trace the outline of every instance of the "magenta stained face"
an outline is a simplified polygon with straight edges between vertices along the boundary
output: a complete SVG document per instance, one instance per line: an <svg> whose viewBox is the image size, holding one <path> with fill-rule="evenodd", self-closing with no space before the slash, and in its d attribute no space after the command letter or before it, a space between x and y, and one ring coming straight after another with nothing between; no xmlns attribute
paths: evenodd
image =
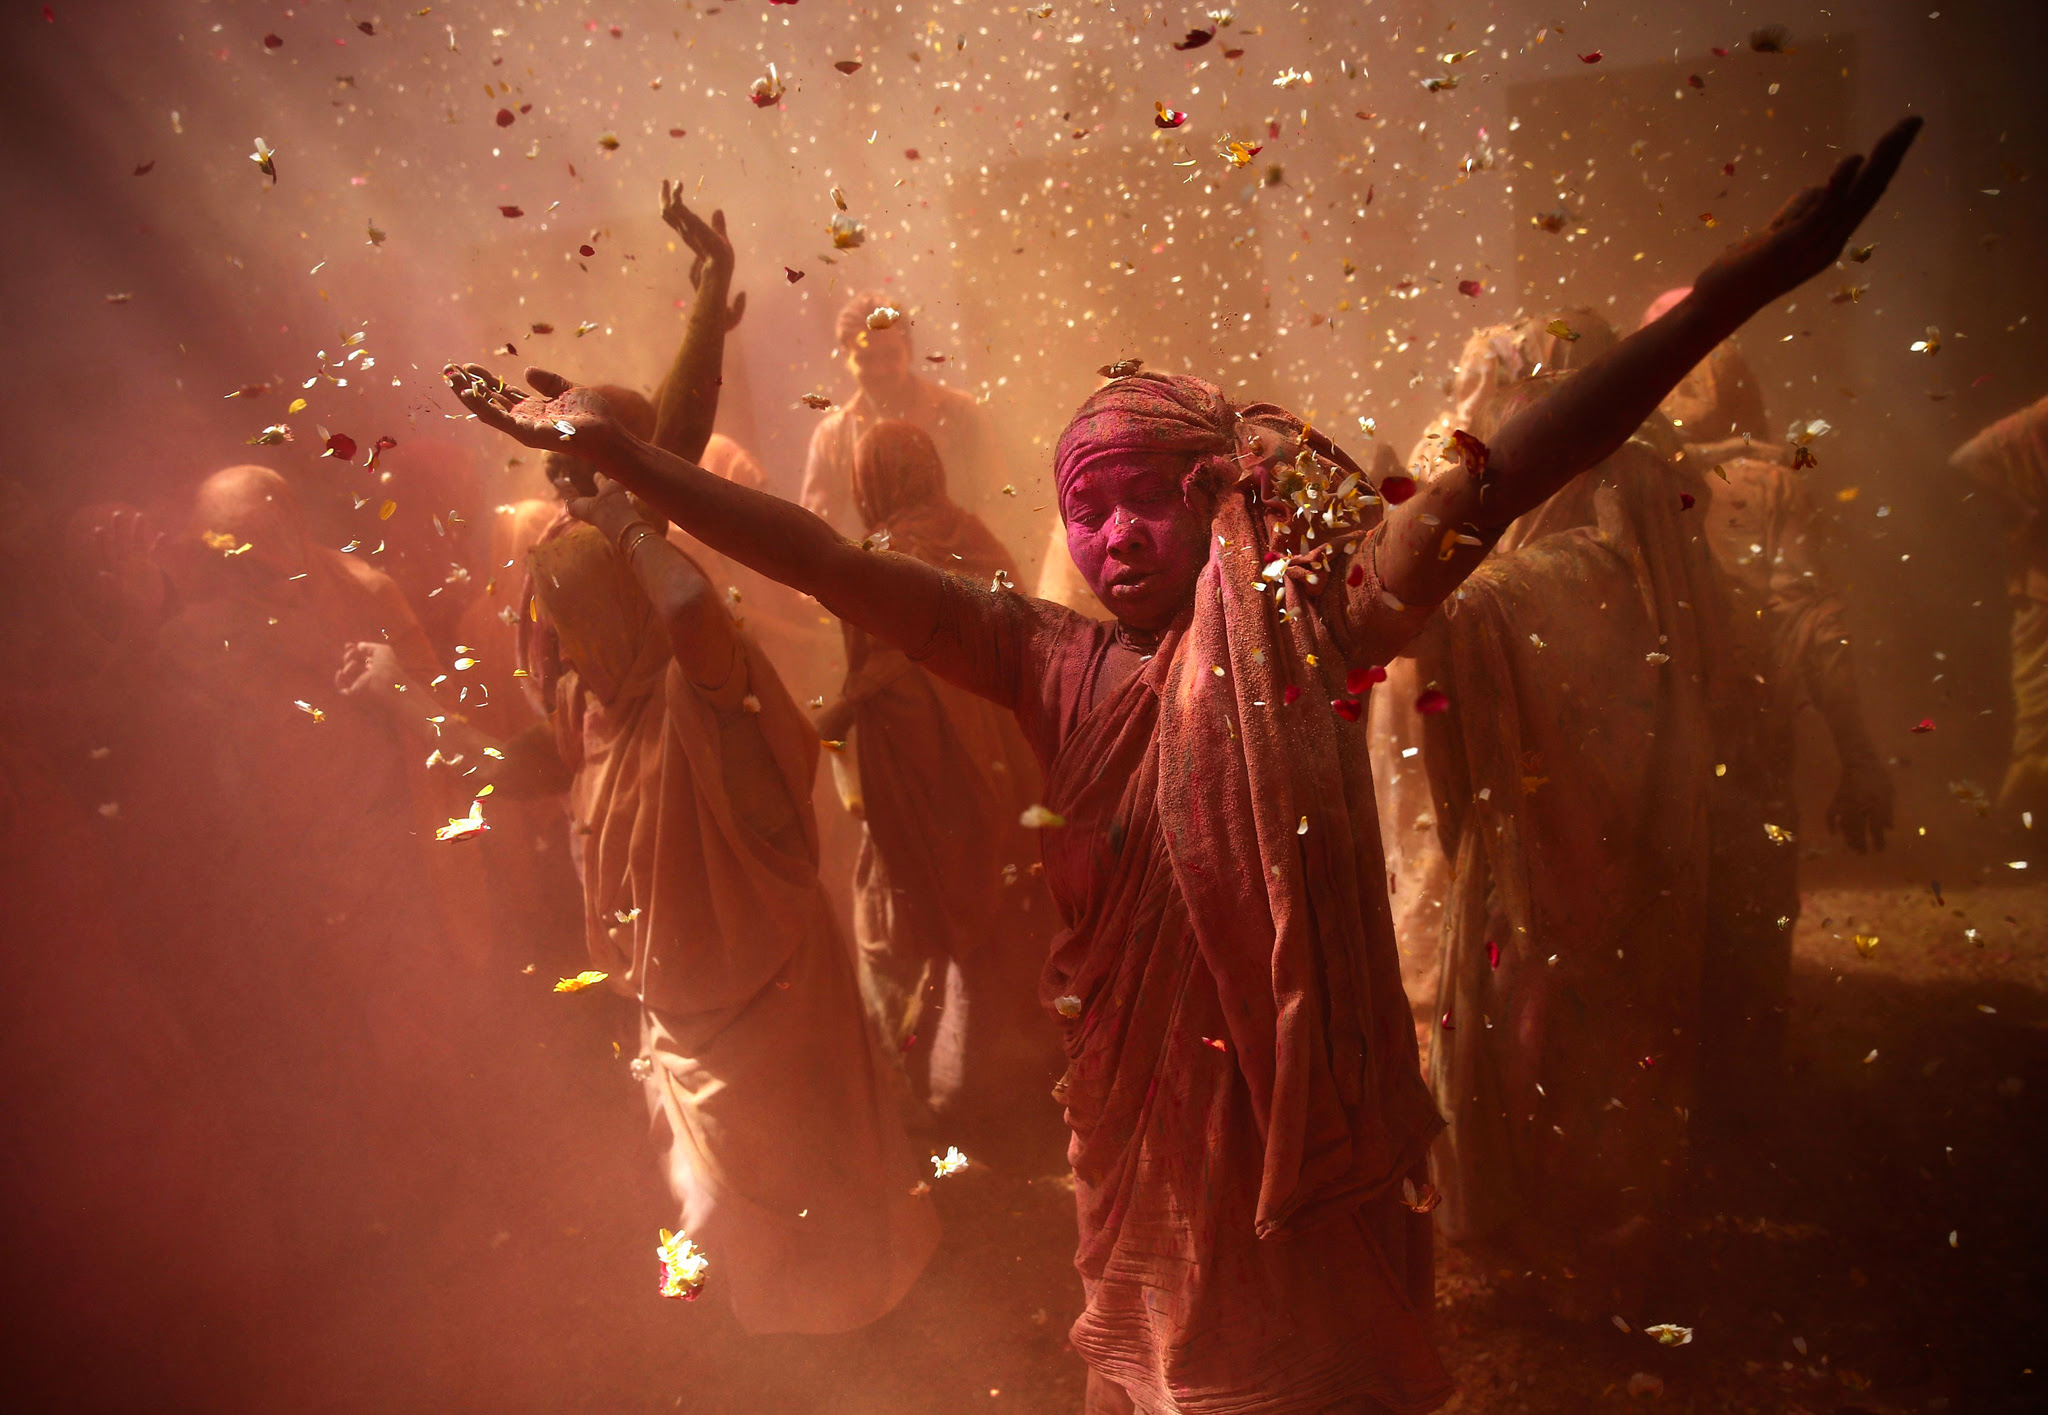
<svg viewBox="0 0 2048 1415"><path fill-rule="evenodd" d="M1191 504L1182 484L1190 468L1187 454L1133 452L1093 463L1078 472L1063 491L1061 504L1070 552L1078 569L1105 606L1129 627L1150 632L1165 628L1188 602L1208 554L1211 506Z"/></svg>

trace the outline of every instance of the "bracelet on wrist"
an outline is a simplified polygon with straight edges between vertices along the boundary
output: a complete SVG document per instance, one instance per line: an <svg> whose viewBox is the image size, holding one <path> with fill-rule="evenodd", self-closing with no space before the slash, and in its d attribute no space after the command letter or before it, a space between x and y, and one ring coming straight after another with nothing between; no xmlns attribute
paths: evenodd
<svg viewBox="0 0 2048 1415"><path fill-rule="evenodd" d="M622 558L628 558L646 536L657 536L661 533L645 520L636 518L625 526L618 535L616 544Z"/></svg>

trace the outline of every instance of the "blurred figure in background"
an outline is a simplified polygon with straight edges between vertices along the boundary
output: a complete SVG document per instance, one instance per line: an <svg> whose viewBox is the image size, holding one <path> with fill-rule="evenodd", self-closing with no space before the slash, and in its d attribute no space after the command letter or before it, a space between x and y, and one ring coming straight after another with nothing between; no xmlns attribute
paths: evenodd
<svg viewBox="0 0 2048 1415"><path fill-rule="evenodd" d="M911 657L848 623L845 632L848 672L837 698L818 719L821 736L844 744L835 770L850 778L862 833L854 875L854 929L866 998L886 1045L903 1058L915 1097L940 1114L995 1116L1023 1095L1053 1084L1060 1068L1037 1006L1036 979L1054 923L1038 874L1036 844L1018 818L1041 795L1040 773L1010 713L927 674ZM856 447L852 487L855 508L870 543L984 585L1014 575L1015 561L983 523L948 498L946 472L930 436L913 424L890 420L870 427Z"/></svg>
<svg viewBox="0 0 2048 1415"><path fill-rule="evenodd" d="M1455 844L1438 830L1447 807L1440 807L1427 762L1422 760L1424 719L1411 708L1429 682L1413 653L1389 661L1384 689L1372 694L1368 705L1376 793L1403 979L1425 1055L1434 1036L1439 972L1443 958L1443 904L1450 891ZM1447 389L1453 406L1432 419L1415 443L1406 465L1418 482L1425 482L1460 463L1450 433L1462 428L1484 437L1480 429L1497 424L1500 402L1517 384L1540 373L1584 366L1615 343L1614 332L1605 320L1587 310L1571 341L1550 332L1542 319L1482 328L1469 337ZM1395 465L1376 467L1376 475L1401 469ZM1375 455L1392 459L1381 443Z"/></svg>
<svg viewBox="0 0 2048 1415"><path fill-rule="evenodd" d="M391 805L404 801L411 820L375 848L414 854L418 841L459 810L464 794L422 760L390 763L393 743L383 726L346 711L329 716L333 655L340 645L371 638L389 644L410 673L427 683L441 676L440 660L397 584L362 558L313 543L292 484L269 468L244 464L213 474L197 490L183 550L193 568L184 586L182 611L167 624L160 639L188 684L214 709L212 732L225 720L251 730L231 748L249 785L279 793L279 814L292 814L282 782L305 771L306 802L376 799L388 770ZM473 966L485 958L489 919L481 865L474 856L438 853L428 859L436 913L456 953ZM340 913L384 905L389 887L354 870L327 870L309 898L339 887L358 900ZM319 820L314 828L354 831L361 823L337 819ZM291 764L287 772L257 762L274 754ZM327 737L305 739L307 727L332 727ZM356 744L334 741L366 733Z"/></svg>
<svg viewBox="0 0 2048 1415"><path fill-rule="evenodd" d="M459 651L465 640L462 627L489 574L483 560L488 548L487 502L474 451L450 441L407 438L400 446L383 451L379 458L381 494L397 505L394 513L377 528L384 544L376 562L412 606L433 650L444 666L465 655Z"/></svg>
<svg viewBox="0 0 2048 1415"><path fill-rule="evenodd" d="M857 539L862 533L852 493L855 450L862 435L878 422L895 419L915 424L930 436L948 473L955 501L993 527L1003 527L1012 511L1001 491L1009 478L987 414L971 395L944 386L915 372L908 310L891 312L902 297L866 291L851 297L839 312L836 328L838 348L858 383L854 396L823 416L811 437L800 501L842 533Z"/></svg>
<svg viewBox="0 0 2048 1415"><path fill-rule="evenodd" d="M1432 1156L1444 1234L1531 1279L1550 1310L1579 1320L1639 1307L1672 1250L1686 1155L1706 929L1712 733L1708 691L1722 652L1716 568L1680 497L1697 478L1668 470L1660 449L1639 437L1507 528L1496 547L1398 661L1372 706L1372 746L1406 986L1429 1036L1428 1076L1448 1125ZM1423 478L1440 476L1617 341L1600 316L1581 308L1480 332L1470 342L1453 386L1458 405L1417 448Z"/></svg>
<svg viewBox="0 0 2048 1415"><path fill-rule="evenodd" d="M1757 379L1731 340L1699 364L1661 405L1705 491L1703 528L1726 586L1730 656L1726 672L1717 677L1714 866L1702 1044L1702 1111L1713 1120L1749 1120L1770 1101L1782 1069L1793 932L1799 913L1796 766L1797 712L1808 703L1819 711L1834 746L1841 776L1825 824L1854 850L1881 849L1892 823L1893 785L1865 725L1843 602L1820 556L1823 527L1800 470L1804 448L1766 442L1766 416ZM1645 314L1646 324L1684 297L1683 287L1660 297Z"/></svg>
<svg viewBox="0 0 2048 1415"><path fill-rule="evenodd" d="M668 526L581 460L558 465L567 511L531 549L522 661L550 730L501 743L419 711L432 697L388 645L363 641L346 654L337 683L445 754L483 763L464 780L492 797L565 792L579 854L590 965L636 1005L641 1081L685 1234L710 1257L710 1279L749 1333L855 1330L891 1310L925 1267L939 1235L861 1006L854 968L818 879L818 838L811 806L818 742L762 651L731 621L724 596L666 532ZM682 409L670 442L684 458L702 455L713 417L731 268L729 244L675 202L694 242L723 252L704 269L675 373L705 406ZM607 411L635 410L632 398L606 389Z"/></svg>
<svg viewBox="0 0 2048 1415"><path fill-rule="evenodd" d="M1999 806L2008 812L2048 813L2048 396L1979 432L1952 455L1951 465L2019 509L2022 518L2012 537L2012 564L2007 589L2014 613L2011 634L2011 677L2015 712L2010 760L1999 795Z"/></svg>

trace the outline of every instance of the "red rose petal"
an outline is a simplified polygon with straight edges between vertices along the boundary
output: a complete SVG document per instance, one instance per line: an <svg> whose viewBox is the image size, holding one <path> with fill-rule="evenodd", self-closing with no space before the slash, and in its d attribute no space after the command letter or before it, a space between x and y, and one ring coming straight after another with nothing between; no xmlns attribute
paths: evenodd
<svg viewBox="0 0 2048 1415"><path fill-rule="evenodd" d="M805 277L806 272L785 266L785 273L787 281L793 284L799 281Z"/></svg>
<svg viewBox="0 0 2048 1415"><path fill-rule="evenodd" d="M1688 76L1688 84L1696 89L1704 89L1705 85L1701 76L1694 74Z"/></svg>
<svg viewBox="0 0 2048 1415"><path fill-rule="evenodd" d="M267 49L278 49L284 44L283 38L275 33L269 33L264 36L263 43Z"/></svg>
<svg viewBox="0 0 2048 1415"><path fill-rule="evenodd" d="M1441 1029L1447 1031L1455 1029L1451 1019L1450 1013L1447 1012L1441 1015L1440 1024Z"/></svg>
<svg viewBox="0 0 2048 1415"><path fill-rule="evenodd" d="M1383 667L1375 665L1351 669L1346 676L1346 692L1354 696L1361 696L1367 692L1372 685L1386 681L1387 673Z"/></svg>
<svg viewBox="0 0 2048 1415"><path fill-rule="evenodd" d="M1491 969L1497 970L1500 964L1501 951L1497 942L1490 940L1487 943L1487 953Z"/></svg>
<svg viewBox="0 0 2048 1415"><path fill-rule="evenodd" d="M1392 505L1399 505L1412 497L1417 488L1413 478L1400 474L1393 474L1384 478L1379 485L1379 493L1386 502Z"/></svg>
<svg viewBox="0 0 2048 1415"><path fill-rule="evenodd" d="M359 447L354 439L343 433L334 433L327 438L325 445L325 450L322 455L336 457L343 460L352 460Z"/></svg>
<svg viewBox="0 0 2048 1415"><path fill-rule="evenodd" d="M1457 287L1460 293L1469 297L1476 297L1484 290L1481 282L1475 279L1467 279L1459 282Z"/></svg>
<svg viewBox="0 0 2048 1415"><path fill-rule="evenodd" d="M1916 734L1932 733L1936 728L1933 719L1925 718L1910 730Z"/></svg>
<svg viewBox="0 0 2048 1415"><path fill-rule="evenodd" d="M521 207L514 205L502 205L498 207L502 216L509 219L523 218L524 213Z"/></svg>
<svg viewBox="0 0 2048 1415"><path fill-rule="evenodd" d="M1596 50L1576 56L1584 63L1593 64L1600 62L1603 57L1602 51Z"/></svg>
<svg viewBox="0 0 2048 1415"><path fill-rule="evenodd" d="M686 136L687 129L677 127L668 129L668 135L672 138L681 138Z"/></svg>
<svg viewBox="0 0 2048 1415"><path fill-rule="evenodd" d="M1297 685L1288 685L1283 691L1283 705L1291 706L1301 698L1302 691Z"/></svg>
<svg viewBox="0 0 2048 1415"><path fill-rule="evenodd" d="M1417 712L1426 715L1433 715L1445 712L1450 706L1448 696L1441 689L1426 689L1418 696L1414 705Z"/></svg>
<svg viewBox="0 0 2048 1415"><path fill-rule="evenodd" d="M1362 561L1352 565L1346 577L1346 583L1349 587L1356 588L1364 583L1365 571Z"/></svg>
<svg viewBox="0 0 2048 1415"><path fill-rule="evenodd" d="M1214 39L1216 30L1213 28L1208 30L1190 29L1183 40L1174 42L1172 46L1176 51L1189 51L1206 45Z"/></svg>
<svg viewBox="0 0 2048 1415"><path fill-rule="evenodd" d="M586 258L594 256L595 252L594 247L588 244L579 245L578 254Z"/></svg>
<svg viewBox="0 0 2048 1415"><path fill-rule="evenodd" d="M1691 510L1696 503L1694 496L1689 493L1680 493L1681 510Z"/></svg>
<svg viewBox="0 0 2048 1415"><path fill-rule="evenodd" d="M516 115L510 108L500 108L495 115L495 121L499 127L510 127L516 120Z"/></svg>
<svg viewBox="0 0 2048 1415"><path fill-rule="evenodd" d="M915 161L920 160L920 153L918 149L914 148L908 148L904 150L904 156L906 160Z"/></svg>
<svg viewBox="0 0 2048 1415"><path fill-rule="evenodd" d="M1331 705L1336 714L1348 722L1354 723L1360 720L1361 712L1361 703L1353 698L1337 698L1332 700Z"/></svg>
<svg viewBox="0 0 2048 1415"><path fill-rule="evenodd" d="M1468 432L1461 429L1452 431L1452 441L1469 471L1476 477L1484 479L1490 454L1487 445Z"/></svg>

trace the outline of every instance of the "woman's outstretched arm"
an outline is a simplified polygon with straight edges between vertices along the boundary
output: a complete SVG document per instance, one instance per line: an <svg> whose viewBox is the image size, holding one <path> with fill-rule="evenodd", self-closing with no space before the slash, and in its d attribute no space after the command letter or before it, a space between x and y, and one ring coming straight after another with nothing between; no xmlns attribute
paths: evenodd
<svg viewBox="0 0 2048 1415"><path fill-rule="evenodd" d="M829 612L912 654L928 648L938 627L944 580L942 572L910 557L873 553L844 539L824 521L797 504L725 480L637 438L618 425L599 397L546 370L526 370L532 393L505 384L480 366L450 366L443 372L465 406L483 423L537 449L572 452L589 460L656 511L711 548L815 599Z"/></svg>
<svg viewBox="0 0 2048 1415"><path fill-rule="evenodd" d="M1853 155L1838 166L1825 186L1805 189L1787 203L1766 229L1729 248L1700 275L1688 297L1500 428L1490 447L1465 441L1462 474L1439 477L1390 512L1376 554L1379 580L1410 606L1432 605L1444 599L1476 568L1501 530L1621 447L1687 372L1759 310L1829 266L1881 196L1922 124L1910 117L1881 137L1868 159ZM1455 537L1461 531L1478 544L1460 544Z"/></svg>

